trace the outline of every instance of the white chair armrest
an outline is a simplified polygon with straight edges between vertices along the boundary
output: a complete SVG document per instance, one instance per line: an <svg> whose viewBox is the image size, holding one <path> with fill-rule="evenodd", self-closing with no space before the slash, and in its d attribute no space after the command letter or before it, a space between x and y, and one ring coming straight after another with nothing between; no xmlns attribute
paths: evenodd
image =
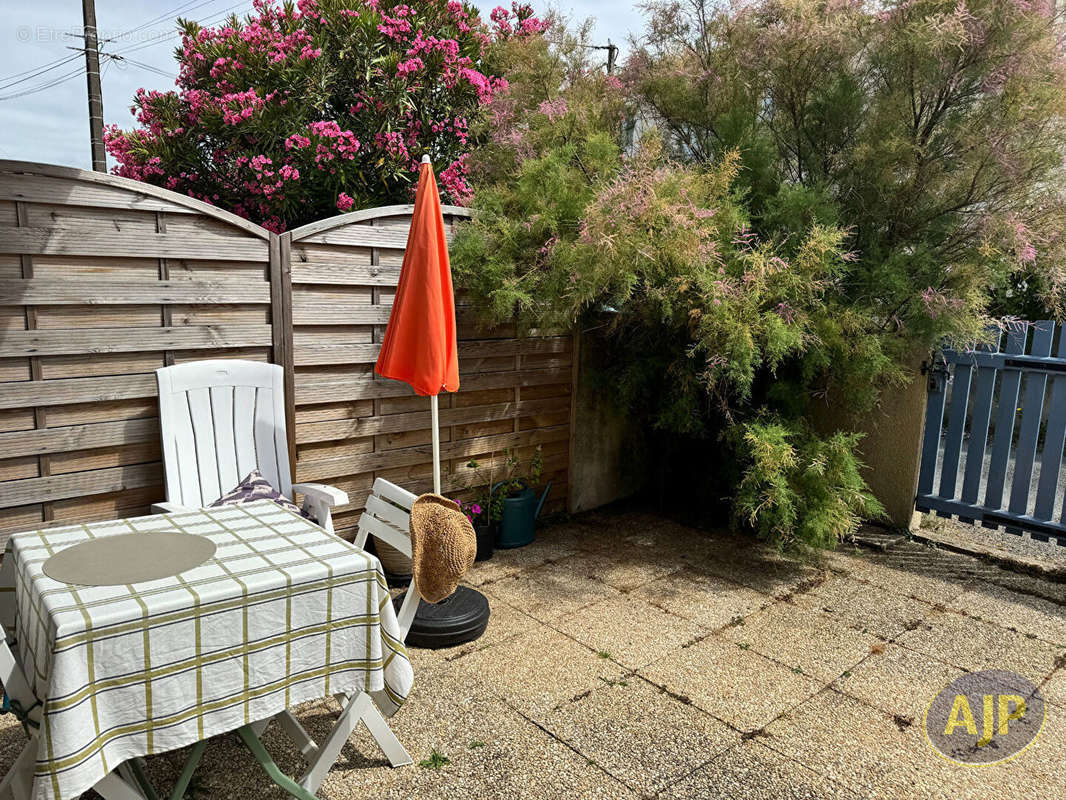
<svg viewBox="0 0 1066 800"><path fill-rule="evenodd" d="M304 495L303 509L315 518L320 526L329 533L334 533L334 527L331 512L332 508L348 504L349 498L346 492L335 487L314 483L305 483L292 485L293 494L300 493Z"/></svg>
<svg viewBox="0 0 1066 800"><path fill-rule="evenodd" d="M349 498L346 492L335 487L316 483L303 483L301 484L293 484L292 489L294 493L304 494L306 498L325 503L329 508L348 504Z"/></svg>
<svg viewBox="0 0 1066 800"><path fill-rule="evenodd" d="M197 510L191 507L187 507L176 503L167 502L153 503L151 509L151 513L155 514L160 513L176 513Z"/></svg>

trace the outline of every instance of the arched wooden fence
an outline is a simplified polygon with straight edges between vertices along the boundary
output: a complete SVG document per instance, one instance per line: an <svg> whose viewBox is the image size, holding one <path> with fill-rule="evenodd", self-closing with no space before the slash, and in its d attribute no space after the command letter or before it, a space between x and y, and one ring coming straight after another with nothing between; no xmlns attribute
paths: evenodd
<svg viewBox="0 0 1066 800"><path fill-rule="evenodd" d="M278 236L236 216L178 194L122 178L56 166L0 161L0 541L12 532L45 525L140 514L163 496L154 370L164 364L230 356L282 363L288 373L290 433L296 480L329 482L348 490L353 502L335 517L338 531L351 531L375 476L384 476L418 492L428 489L430 478L428 399L416 397L405 385L375 377L372 370L402 261L411 207L393 206L344 214ZM568 333L516 339L514 329L479 330L459 298L461 391L441 398L445 491L460 492L475 480L466 462L499 463L511 447L523 458L542 446L546 478L554 480L552 509L565 506L571 430L572 341ZM448 225L467 214L464 208L446 207Z"/></svg>

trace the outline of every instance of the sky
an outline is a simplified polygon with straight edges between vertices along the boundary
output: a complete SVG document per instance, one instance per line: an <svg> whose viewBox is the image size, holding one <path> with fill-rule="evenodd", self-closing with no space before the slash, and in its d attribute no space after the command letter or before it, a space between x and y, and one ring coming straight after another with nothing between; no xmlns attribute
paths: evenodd
<svg viewBox="0 0 1066 800"><path fill-rule="evenodd" d="M77 0L36 0L25 2L4 1L4 20L0 34L0 158L91 168L83 55L67 48L81 45L81 2ZM173 87L176 65L172 52L177 42L174 20L179 15L209 24L236 12L242 14L252 6L249 0L96 0L97 25L101 39L103 52L124 56L122 60L104 59L102 79L105 122L131 128L134 122L128 106L138 88L165 90ZM620 46L623 60L630 33L639 33L644 21L639 11L626 0L554 0L550 6L575 20L595 19L594 40L605 44L609 39ZM484 13L501 2L476 2ZM549 2L532 2L538 11L548 8Z"/></svg>

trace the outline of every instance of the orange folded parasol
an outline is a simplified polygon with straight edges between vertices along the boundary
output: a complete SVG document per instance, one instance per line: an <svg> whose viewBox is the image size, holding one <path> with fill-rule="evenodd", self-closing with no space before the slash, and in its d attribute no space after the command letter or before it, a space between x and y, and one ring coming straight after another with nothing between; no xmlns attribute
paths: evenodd
<svg viewBox="0 0 1066 800"><path fill-rule="evenodd" d="M418 395L431 396L434 455L434 490L439 494L439 436L437 395L442 390L453 392L459 389L456 324L452 279L440 199L429 156L423 156L414 209L399 282L388 325L376 365L376 372L381 376L407 382Z"/></svg>

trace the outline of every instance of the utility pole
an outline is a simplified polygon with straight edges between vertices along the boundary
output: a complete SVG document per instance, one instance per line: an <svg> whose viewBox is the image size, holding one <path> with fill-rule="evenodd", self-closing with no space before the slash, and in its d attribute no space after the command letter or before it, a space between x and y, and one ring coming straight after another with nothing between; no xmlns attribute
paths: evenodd
<svg viewBox="0 0 1066 800"><path fill-rule="evenodd" d="M93 171L106 172L106 154L103 135L104 126L98 37L95 8L95 0L82 0L83 18L83 36L85 43L85 51L92 167Z"/></svg>
<svg viewBox="0 0 1066 800"><path fill-rule="evenodd" d="M606 48L608 52L607 67L607 74L613 74L614 68L616 63L618 52L618 47L615 45L608 38L608 43Z"/></svg>

